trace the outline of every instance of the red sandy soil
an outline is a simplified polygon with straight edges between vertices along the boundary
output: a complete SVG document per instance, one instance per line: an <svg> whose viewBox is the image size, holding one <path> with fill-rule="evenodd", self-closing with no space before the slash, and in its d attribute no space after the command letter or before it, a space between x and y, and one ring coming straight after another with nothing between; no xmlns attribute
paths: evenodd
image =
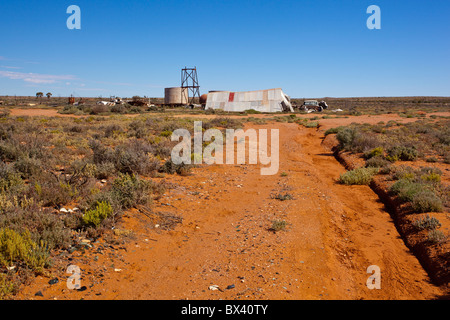
<svg viewBox="0 0 450 320"><path fill-rule="evenodd" d="M100 250L108 246L103 240L93 243L93 248L61 257L48 275L38 277L29 285L22 288L17 299L352 299L435 299L449 294L443 288L434 285L416 258L404 244L391 218L376 194L367 186L342 186L335 182L345 169L322 142L323 129L352 122L407 121L414 120L391 115L320 120L321 130L305 128L294 123L246 124L246 128L278 128L280 132L280 166L278 174L270 176L260 176L260 165L203 165L193 169L191 176L166 175L164 179L174 185L153 206L154 212L168 212L183 216L183 222L170 231L155 227L154 221L134 209L124 215L119 229L135 231L133 238L119 237L120 244ZM66 285L66 267L71 264L78 265L82 271L81 285L87 288L83 291L69 290ZM366 271L370 265L379 265L381 272L381 289L368 290L366 281L370 275ZM273 220L285 220L288 224L285 230L274 232L269 230ZM282 201L272 198L275 194L287 192L294 196L293 200ZM51 285L47 282L55 276L59 278L59 283ZM218 285L221 290L209 290L210 285ZM34 296L40 290L44 297Z"/></svg>

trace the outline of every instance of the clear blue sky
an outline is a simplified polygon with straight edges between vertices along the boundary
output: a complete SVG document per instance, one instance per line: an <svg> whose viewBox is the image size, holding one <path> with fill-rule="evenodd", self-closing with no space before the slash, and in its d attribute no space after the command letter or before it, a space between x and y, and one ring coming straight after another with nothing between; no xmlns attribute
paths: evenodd
<svg viewBox="0 0 450 320"><path fill-rule="evenodd" d="M54 96L134 96L163 97L165 87L179 86L182 66L197 67L201 94L211 90L242 91L280 87L291 97L418 96L450 96L450 0L399 1L395 0L318 0L272 1L223 0L179 1L172 0L150 1L87 1L81 0L61 1L11 1L1 0L0 5L0 95L35 95L36 91L52 92ZM81 30L70 30L66 27L67 7L74 4L81 8ZM367 7L374 4L381 8L381 30L370 30L366 27Z"/></svg>

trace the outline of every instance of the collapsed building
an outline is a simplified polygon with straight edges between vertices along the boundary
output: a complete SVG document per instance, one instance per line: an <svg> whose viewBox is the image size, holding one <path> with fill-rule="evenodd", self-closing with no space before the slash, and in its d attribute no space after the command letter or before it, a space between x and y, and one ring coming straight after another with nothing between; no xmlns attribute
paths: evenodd
<svg viewBox="0 0 450 320"><path fill-rule="evenodd" d="M205 109L219 109L224 111L239 112L252 109L261 112L292 112L294 111L290 101L290 97L283 92L281 88L270 89L253 91L238 92L224 91L210 91L207 95Z"/></svg>

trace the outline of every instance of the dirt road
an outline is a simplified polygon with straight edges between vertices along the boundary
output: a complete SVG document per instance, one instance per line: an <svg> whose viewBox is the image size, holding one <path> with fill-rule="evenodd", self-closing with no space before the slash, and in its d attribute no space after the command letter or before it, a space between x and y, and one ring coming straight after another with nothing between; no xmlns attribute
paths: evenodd
<svg viewBox="0 0 450 320"><path fill-rule="evenodd" d="M87 287L84 291L69 290L66 286L67 275L54 285L48 285L49 277L39 277L18 296L22 299L35 298L34 294L39 290L43 293L43 299L316 299L432 299L445 294L441 289L431 284L425 271L403 243L390 216L374 192L367 186L342 186L335 182L344 169L322 143L323 133L291 123L274 123L253 128L280 128L280 166L278 175L260 176L260 165L210 165L193 169L193 175L188 177L165 176L174 185L154 206L154 211L175 213L183 216L183 223L169 232L155 227L145 216L133 210L123 218L122 229L134 230L136 238L106 252L95 249L102 245L94 243L94 247L84 253L74 253L69 263L79 265L82 271L82 285ZM365 282L370 275L366 271L371 264L379 266L381 273L381 289L368 290ZM273 220L287 221L286 229L277 232L269 231ZM282 201L272 197L279 193L289 193L294 199ZM209 290L212 285L217 285L220 290Z"/></svg>

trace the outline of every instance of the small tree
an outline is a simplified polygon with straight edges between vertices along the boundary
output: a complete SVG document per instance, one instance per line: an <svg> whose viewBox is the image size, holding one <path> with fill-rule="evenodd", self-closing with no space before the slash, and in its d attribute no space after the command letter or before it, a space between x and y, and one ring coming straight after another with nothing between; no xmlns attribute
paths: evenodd
<svg viewBox="0 0 450 320"><path fill-rule="evenodd" d="M51 94L53 93L50 92L46 93L47 98L50 99L50 97L53 95Z"/></svg>
<svg viewBox="0 0 450 320"><path fill-rule="evenodd" d="M42 92L38 92L37 91L36 96L39 100L40 103L42 96L43 98L43 93Z"/></svg>

